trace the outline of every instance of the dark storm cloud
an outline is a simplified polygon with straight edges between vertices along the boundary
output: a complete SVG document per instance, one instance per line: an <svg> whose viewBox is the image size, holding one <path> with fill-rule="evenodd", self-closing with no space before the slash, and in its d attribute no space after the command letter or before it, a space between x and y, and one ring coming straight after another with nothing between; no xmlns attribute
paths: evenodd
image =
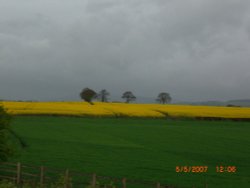
<svg viewBox="0 0 250 188"><path fill-rule="evenodd" d="M169 91L176 99L187 100L204 100L244 98L250 98L250 76L249 72L250 46L249 39L250 35L250 0L190 0L186 1L180 0L88 0L65 1L67 0L22 1L12 0L8 1L0 0L0 98L9 99L65 100L75 98L77 99L79 91L84 87L90 87L96 90L107 89L114 95L120 96L123 91L132 90L136 94L141 96L154 97L161 91Z"/></svg>

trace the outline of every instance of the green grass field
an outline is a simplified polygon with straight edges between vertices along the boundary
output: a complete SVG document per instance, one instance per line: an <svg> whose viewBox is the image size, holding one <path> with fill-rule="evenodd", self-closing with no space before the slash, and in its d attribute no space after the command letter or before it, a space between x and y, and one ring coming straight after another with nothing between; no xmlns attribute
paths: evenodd
<svg viewBox="0 0 250 188"><path fill-rule="evenodd" d="M59 117L15 117L12 122L12 127L25 141L29 147L20 151L11 161L19 161L27 164L40 165L45 165L49 167L53 167L68 168L74 170L80 170L84 172L95 172L100 175L105 175L117 177L123 177L147 180L158 181L164 183L168 183L182 187L203 187L206 181L209 188L227 188L234 187L245 188L250 187L250 122L212 121L178 120L151 119L87 118ZM191 166L198 166L203 165L208 166L208 173L176 173L175 168L177 165L182 166L186 165ZM220 165L237 167L237 173L216 173L216 167Z"/></svg>

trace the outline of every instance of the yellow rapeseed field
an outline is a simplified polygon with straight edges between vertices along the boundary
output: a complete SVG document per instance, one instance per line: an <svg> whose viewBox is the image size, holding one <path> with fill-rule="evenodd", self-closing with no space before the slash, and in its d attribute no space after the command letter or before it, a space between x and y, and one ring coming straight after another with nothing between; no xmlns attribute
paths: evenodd
<svg viewBox="0 0 250 188"><path fill-rule="evenodd" d="M240 107L218 107L202 106L180 105L175 105L171 104L167 105L155 104L136 104L114 103L108 103L94 102L94 105L84 102L16 102L2 101L0 104L2 104L10 114L17 115L59 115L82 116L95 116L106 117L111 116L116 117L120 116L125 117L163 117L167 116L178 117L203 117L226 118L250 118L250 108Z"/></svg>

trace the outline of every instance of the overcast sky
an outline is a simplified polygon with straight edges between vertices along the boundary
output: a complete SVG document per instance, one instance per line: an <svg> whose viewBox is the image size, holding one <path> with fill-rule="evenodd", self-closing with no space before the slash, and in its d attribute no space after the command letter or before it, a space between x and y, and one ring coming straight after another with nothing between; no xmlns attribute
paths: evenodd
<svg viewBox="0 0 250 188"><path fill-rule="evenodd" d="M250 98L250 0L72 0L0 0L0 99L31 100L58 100L79 99L79 92L87 86L97 91L105 88L111 93L111 97L120 96L125 90L130 90L137 96L151 97L155 98L159 92L169 92L174 99L194 101L207 100L222 100Z"/></svg>

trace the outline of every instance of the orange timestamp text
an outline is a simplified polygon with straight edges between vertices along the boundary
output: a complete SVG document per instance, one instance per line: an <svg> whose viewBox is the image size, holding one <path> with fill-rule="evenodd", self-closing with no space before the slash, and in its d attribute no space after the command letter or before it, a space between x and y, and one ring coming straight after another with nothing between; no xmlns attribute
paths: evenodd
<svg viewBox="0 0 250 188"><path fill-rule="evenodd" d="M237 170L236 166L227 166L219 165L221 166L216 166L216 172L219 173L235 173Z"/></svg>
<svg viewBox="0 0 250 188"><path fill-rule="evenodd" d="M175 169L177 173L206 173L208 170L208 166L176 166L176 169Z"/></svg>

